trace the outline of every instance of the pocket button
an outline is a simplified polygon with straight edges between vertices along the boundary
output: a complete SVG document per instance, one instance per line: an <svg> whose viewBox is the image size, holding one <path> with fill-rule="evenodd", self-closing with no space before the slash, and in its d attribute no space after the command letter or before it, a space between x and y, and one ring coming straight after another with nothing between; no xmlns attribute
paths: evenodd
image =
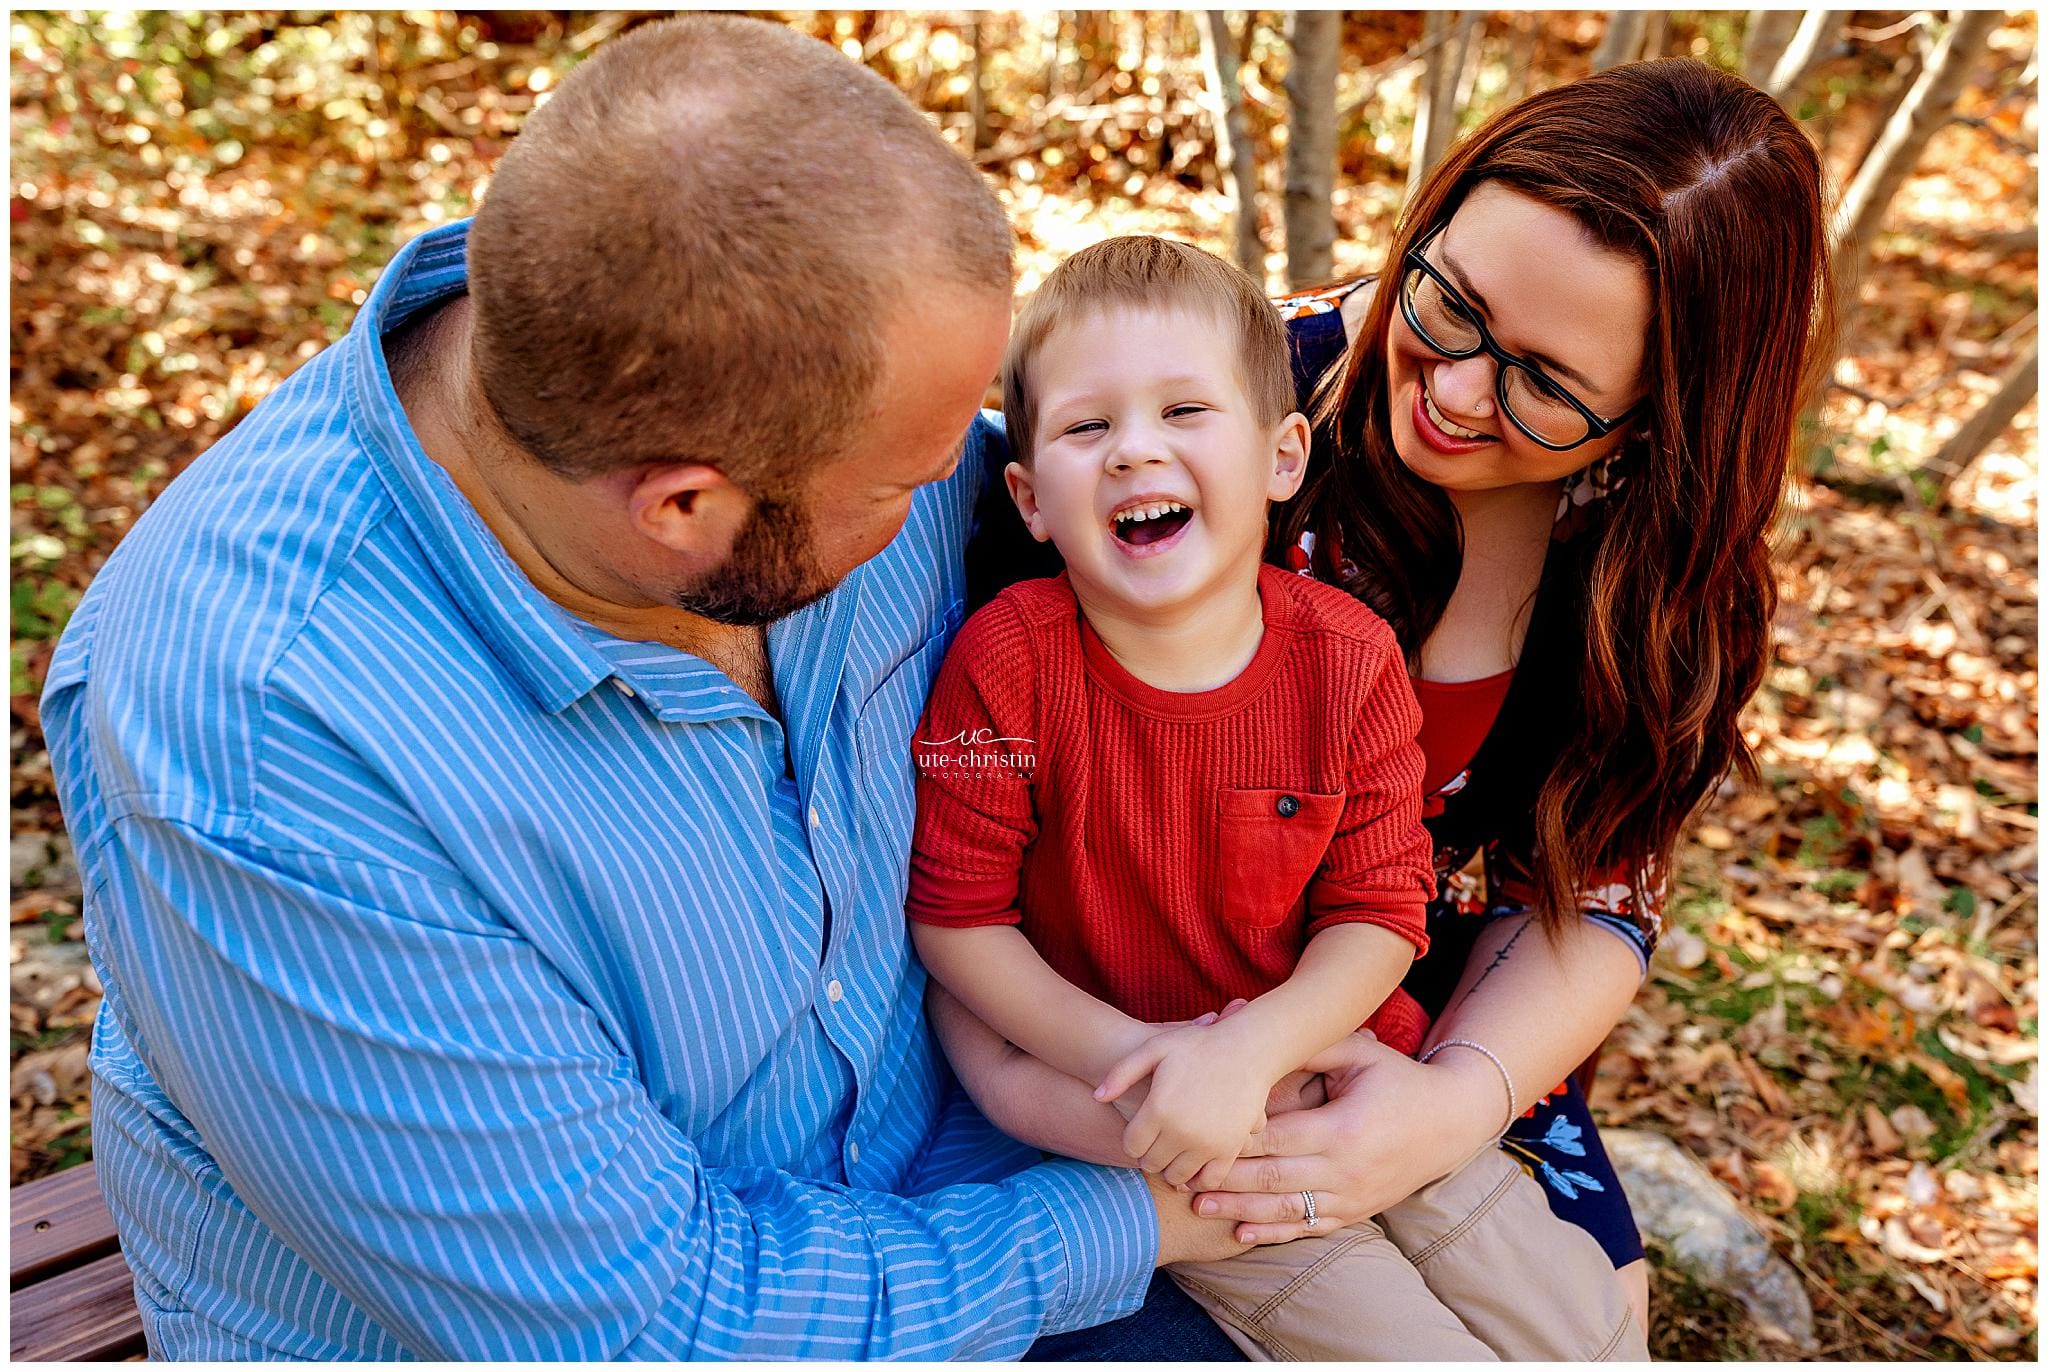
<svg viewBox="0 0 2048 1372"><path fill-rule="evenodd" d="M1300 801L1294 795L1288 794L1280 796L1276 803L1277 813L1284 819L1289 819L1295 816L1300 810Z"/></svg>

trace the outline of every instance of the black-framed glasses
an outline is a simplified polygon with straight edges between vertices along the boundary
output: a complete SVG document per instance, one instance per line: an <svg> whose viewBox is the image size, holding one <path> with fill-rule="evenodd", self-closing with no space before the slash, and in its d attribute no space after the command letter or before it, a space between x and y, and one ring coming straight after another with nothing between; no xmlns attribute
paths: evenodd
<svg viewBox="0 0 2048 1372"><path fill-rule="evenodd" d="M1618 430L1637 409L1634 405L1611 419L1603 418L1528 361L1500 347L1462 294L1424 255L1423 250L1444 231L1441 223L1407 252L1400 301L1407 324L1430 349L1457 361L1484 352L1496 362L1496 395L1502 412L1531 440L1552 451L1565 451Z"/></svg>

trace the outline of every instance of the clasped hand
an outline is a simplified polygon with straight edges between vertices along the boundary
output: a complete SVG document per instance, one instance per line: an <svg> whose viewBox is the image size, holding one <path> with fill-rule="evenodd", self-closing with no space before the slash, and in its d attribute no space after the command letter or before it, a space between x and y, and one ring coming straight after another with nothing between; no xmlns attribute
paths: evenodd
<svg viewBox="0 0 2048 1372"><path fill-rule="evenodd" d="M1322 1233L1373 1216L1458 1167L1486 1142L1499 1120L1500 1086L1485 1060L1466 1054L1447 1054L1426 1066L1388 1047L1361 1030L1305 1064L1317 1072L1328 1101L1284 1113L1269 1106L1270 1124L1259 1136L1260 1154L1242 1156L1213 1187L1203 1183L1190 1206L1197 1217L1235 1219L1237 1241L1261 1245L1287 1242L1307 1235L1301 1192L1315 1193Z"/></svg>
<svg viewBox="0 0 2048 1372"><path fill-rule="evenodd" d="M1266 1128L1268 1094L1275 1084L1273 1069L1251 1037L1237 1031L1228 1018L1215 1022L1200 1021L1159 1030L1111 1067L1094 1094L1097 1100L1119 1102L1128 1119L1122 1146L1139 1167L1170 1185L1209 1189L1220 1186L1238 1157L1258 1153L1257 1136ZM1134 1110L1121 1103L1127 1098L1139 1099Z"/></svg>

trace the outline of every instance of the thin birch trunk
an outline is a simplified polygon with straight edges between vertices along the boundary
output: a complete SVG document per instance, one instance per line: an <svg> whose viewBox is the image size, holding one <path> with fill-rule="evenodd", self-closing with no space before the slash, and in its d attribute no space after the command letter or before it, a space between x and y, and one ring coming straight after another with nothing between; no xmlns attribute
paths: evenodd
<svg viewBox="0 0 2048 1372"><path fill-rule="evenodd" d="M1957 16L1844 193L1835 221L1834 267L1848 300L1865 266L1878 229L1896 193L1914 167L1933 134L1946 124L1993 31L2005 17L1999 11L1966 11Z"/></svg>
<svg viewBox="0 0 2048 1372"><path fill-rule="evenodd" d="M1669 32L1669 12L1663 10L1649 11L1639 55L1643 60L1654 60L1662 57L1668 42Z"/></svg>
<svg viewBox="0 0 2048 1372"><path fill-rule="evenodd" d="M1225 11L1207 11L1194 15L1205 73L1204 102L1208 108L1217 168L1231 207L1234 224L1234 252L1237 263L1263 283L1265 279L1265 250L1260 236L1256 149L1248 128L1238 76L1237 49Z"/></svg>
<svg viewBox="0 0 2048 1372"><path fill-rule="evenodd" d="M1644 11L1610 11L1605 34L1592 59L1592 69L1597 72L1635 59L1640 52L1647 15Z"/></svg>
<svg viewBox="0 0 2048 1372"><path fill-rule="evenodd" d="M1538 35L1538 20L1536 14L1524 12L1517 16L1515 23L1515 34L1509 57L1509 81L1505 99L1507 105L1515 104L1528 94L1535 60Z"/></svg>
<svg viewBox="0 0 2048 1372"><path fill-rule="evenodd" d="M1760 88L1764 86L1796 30L1799 20L1799 12L1790 10L1758 10L1750 12L1745 31L1741 70L1743 77Z"/></svg>
<svg viewBox="0 0 2048 1372"><path fill-rule="evenodd" d="M1046 105L1054 106L1061 102L1064 94L1063 83L1062 41L1063 15L1060 10L1047 11L1041 46L1050 54L1046 66Z"/></svg>
<svg viewBox="0 0 2048 1372"><path fill-rule="evenodd" d="M1461 61L1453 105L1454 110L1461 112L1469 108L1484 60L1486 12L1470 12L1461 35Z"/></svg>
<svg viewBox="0 0 2048 1372"><path fill-rule="evenodd" d="M1893 74L1885 89L1883 104L1869 128L1860 151L1849 165L1858 169L1865 164L1892 119L1916 85L1932 46L1926 27L1916 27L1909 37L1907 54L1897 63Z"/></svg>
<svg viewBox="0 0 2048 1372"><path fill-rule="evenodd" d="M1335 231L1332 202L1336 154L1336 83L1342 15L1335 11L1296 11L1290 26L1291 65L1286 84L1290 112L1286 183L1284 199L1289 283L1297 288L1327 281L1332 274Z"/></svg>
<svg viewBox="0 0 2048 1372"><path fill-rule="evenodd" d="M968 96L971 125L971 149L977 154L989 146L985 70L982 21L978 18L969 21L968 32L971 60Z"/></svg>
<svg viewBox="0 0 2048 1372"><path fill-rule="evenodd" d="M1462 63L1462 47L1451 40L1454 27L1462 24L1462 16L1452 11L1429 11L1425 17L1425 44L1436 41L1417 83L1417 106L1408 179L1404 199L1412 199L1426 174L1442 156L1452 141L1456 127L1455 82Z"/></svg>
<svg viewBox="0 0 2048 1372"><path fill-rule="evenodd" d="M2039 369L2039 336L2002 376L1997 390L1943 446L1926 465L1927 470L1946 479L1952 491L1987 446L2004 431L2021 410L2036 395Z"/></svg>
<svg viewBox="0 0 2048 1372"><path fill-rule="evenodd" d="M1774 69L1765 88L1788 111L1793 112L1820 66L1833 56L1842 27L1850 12L1813 10L1806 13Z"/></svg>

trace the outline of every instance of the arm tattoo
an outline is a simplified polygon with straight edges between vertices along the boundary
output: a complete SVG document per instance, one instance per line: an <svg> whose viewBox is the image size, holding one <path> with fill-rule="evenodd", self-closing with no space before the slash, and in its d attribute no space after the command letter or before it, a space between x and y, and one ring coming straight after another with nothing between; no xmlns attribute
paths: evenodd
<svg viewBox="0 0 2048 1372"><path fill-rule="evenodd" d="M1489 964L1479 977L1458 1000L1457 1006L1462 1006L1484 983L1493 973L1507 962L1516 944L1532 925L1533 921L1523 923L1494 954Z"/></svg>

